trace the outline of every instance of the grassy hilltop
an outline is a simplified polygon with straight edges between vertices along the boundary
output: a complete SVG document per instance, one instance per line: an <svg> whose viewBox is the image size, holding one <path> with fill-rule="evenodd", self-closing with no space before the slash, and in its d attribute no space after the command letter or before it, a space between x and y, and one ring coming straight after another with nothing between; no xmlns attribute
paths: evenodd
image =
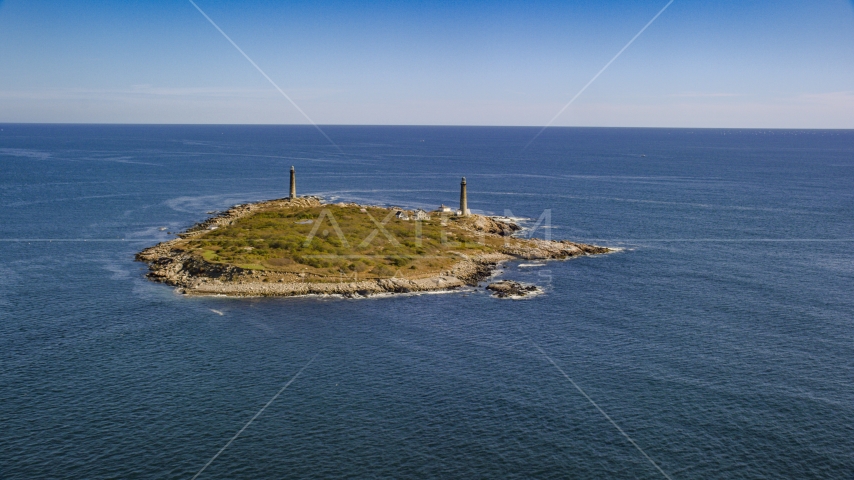
<svg viewBox="0 0 854 480"><path fill-rule="evenodd" d="M450 217L432 213L429 221L398 220L391 209L353 205L321 205L299 206L268 206L241 217L232 222L187 238L183 242L182 249L203 258L209 263L233 265L245 269L269 272L300 274L308 279L339 278L343 275L360 279L397 277L416 278L432 275L445 270L461 259L461 254L470 255L498 252L505 239L495 235L485 235L468 228L472 217Z"/></svg>

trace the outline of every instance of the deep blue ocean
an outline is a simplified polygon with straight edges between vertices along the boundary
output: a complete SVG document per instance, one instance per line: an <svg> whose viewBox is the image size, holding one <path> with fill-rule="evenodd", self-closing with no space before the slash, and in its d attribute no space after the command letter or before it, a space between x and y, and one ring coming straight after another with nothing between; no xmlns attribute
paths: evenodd
<svg viewBox="0 0 854 480"><path fill-rule="evenodd" d="M193 478L278 392L282 392L197 478L604 478L789 479L854 478L854 131L717 130L552 128L524 150L537 128L323 127L340 151L309 126L91 126L5 124L0 133L0 478ZM499 276L537 283L546 293L526 300L496 300L479 287L454 293L364 299L184 297L143 277L147 267L133 261L134 253L234 204L287 196L289 166L296 166L298 193L367 203L431 208L457 204L460 178L467 177L470 209L536 219L549 212L552 227L534 233L622 248L618 253L530 267L510 264Z"/></svg>

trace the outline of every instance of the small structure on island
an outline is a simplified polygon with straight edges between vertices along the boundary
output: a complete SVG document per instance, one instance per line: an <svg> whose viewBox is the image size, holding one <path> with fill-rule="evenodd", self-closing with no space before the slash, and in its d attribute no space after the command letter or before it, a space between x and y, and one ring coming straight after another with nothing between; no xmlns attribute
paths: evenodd
<svg viewBox="0 0 854 480"><path fill-rule="evenodd" d="M462 176L460 195L460 207L456 215L462 216L466 216L470 214L467 203L467 185L466 178Z"/></svg>
<svg viewBox="0 0 854 480"><path fill-rule="evenodd" d="M429 215L425 210L421 209L417 209L412 216L412 219L418 221L423 221L430 220L430 216Z"/></svg>
<svg viewBox="0 0 854 480"><path fill-rule="evenodd" d="M295 170L294 165L293 167L292 165L290 172L290 183L289 198L291 199L295 199L296 197Z"/></svg>
<svg viewBox="0 0 854 480"><path fill-rule="evenodd" d="M452 208L443 204L436 210L440 213L450 213L453 211Z"/></svg>
<svg viewBox="0 0 854 480"><path fill-rule="evenodd" d="M421 221L425 221L430 220L430 216L425 210L421 209L417 209L413 212L409 212L404 210L396 210L395 217L400 220L408 221L410 220Z"/></svg>

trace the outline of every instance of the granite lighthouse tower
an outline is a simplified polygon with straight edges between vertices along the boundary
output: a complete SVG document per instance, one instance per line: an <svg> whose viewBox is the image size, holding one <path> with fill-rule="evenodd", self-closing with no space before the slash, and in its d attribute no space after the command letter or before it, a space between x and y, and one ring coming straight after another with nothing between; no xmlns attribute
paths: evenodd
<svg viewBox="0 0 854 480"><path fill-rule="evenodd" d="M460 215L465 216L469 214L469 211L467 203L467 183L465 177L463 177L461 182L460 199Z"/></svg>
<svg viewBox="0 0 854 480"><path fill-rule="evenodd" d="M295 170L293 165L292 166L290 172L290 183L289 198L293 199L296 198Z"/></svg>

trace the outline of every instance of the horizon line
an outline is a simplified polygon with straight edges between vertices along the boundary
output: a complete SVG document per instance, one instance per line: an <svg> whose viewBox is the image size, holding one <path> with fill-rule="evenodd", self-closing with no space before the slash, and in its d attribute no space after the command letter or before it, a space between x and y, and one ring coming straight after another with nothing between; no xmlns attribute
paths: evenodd
<svg viewBox="0 0 854 480"><path fill-rule="evenodd" d="M478 125L468 124L355 124L319 123L315 125L306 123L164 123L142 122L137 123L123 122L10 122L0 121L0 125L19 125L33 126L37 125L74 126L200 126L218 127L251 126L302 127L315 128L316 125L327 127L428 127L451 128L528 128L532 129L543 128L543 125L497 125L482 124ZM854 131L854 127L728 127L706 126L695 127L681 126L615 126L593 125L569 125L563 126L549 125L545 129L573 129L577 128L604 129L644 129L651 130L658 129L681 130L741 130L816 131Z"/></svg>

